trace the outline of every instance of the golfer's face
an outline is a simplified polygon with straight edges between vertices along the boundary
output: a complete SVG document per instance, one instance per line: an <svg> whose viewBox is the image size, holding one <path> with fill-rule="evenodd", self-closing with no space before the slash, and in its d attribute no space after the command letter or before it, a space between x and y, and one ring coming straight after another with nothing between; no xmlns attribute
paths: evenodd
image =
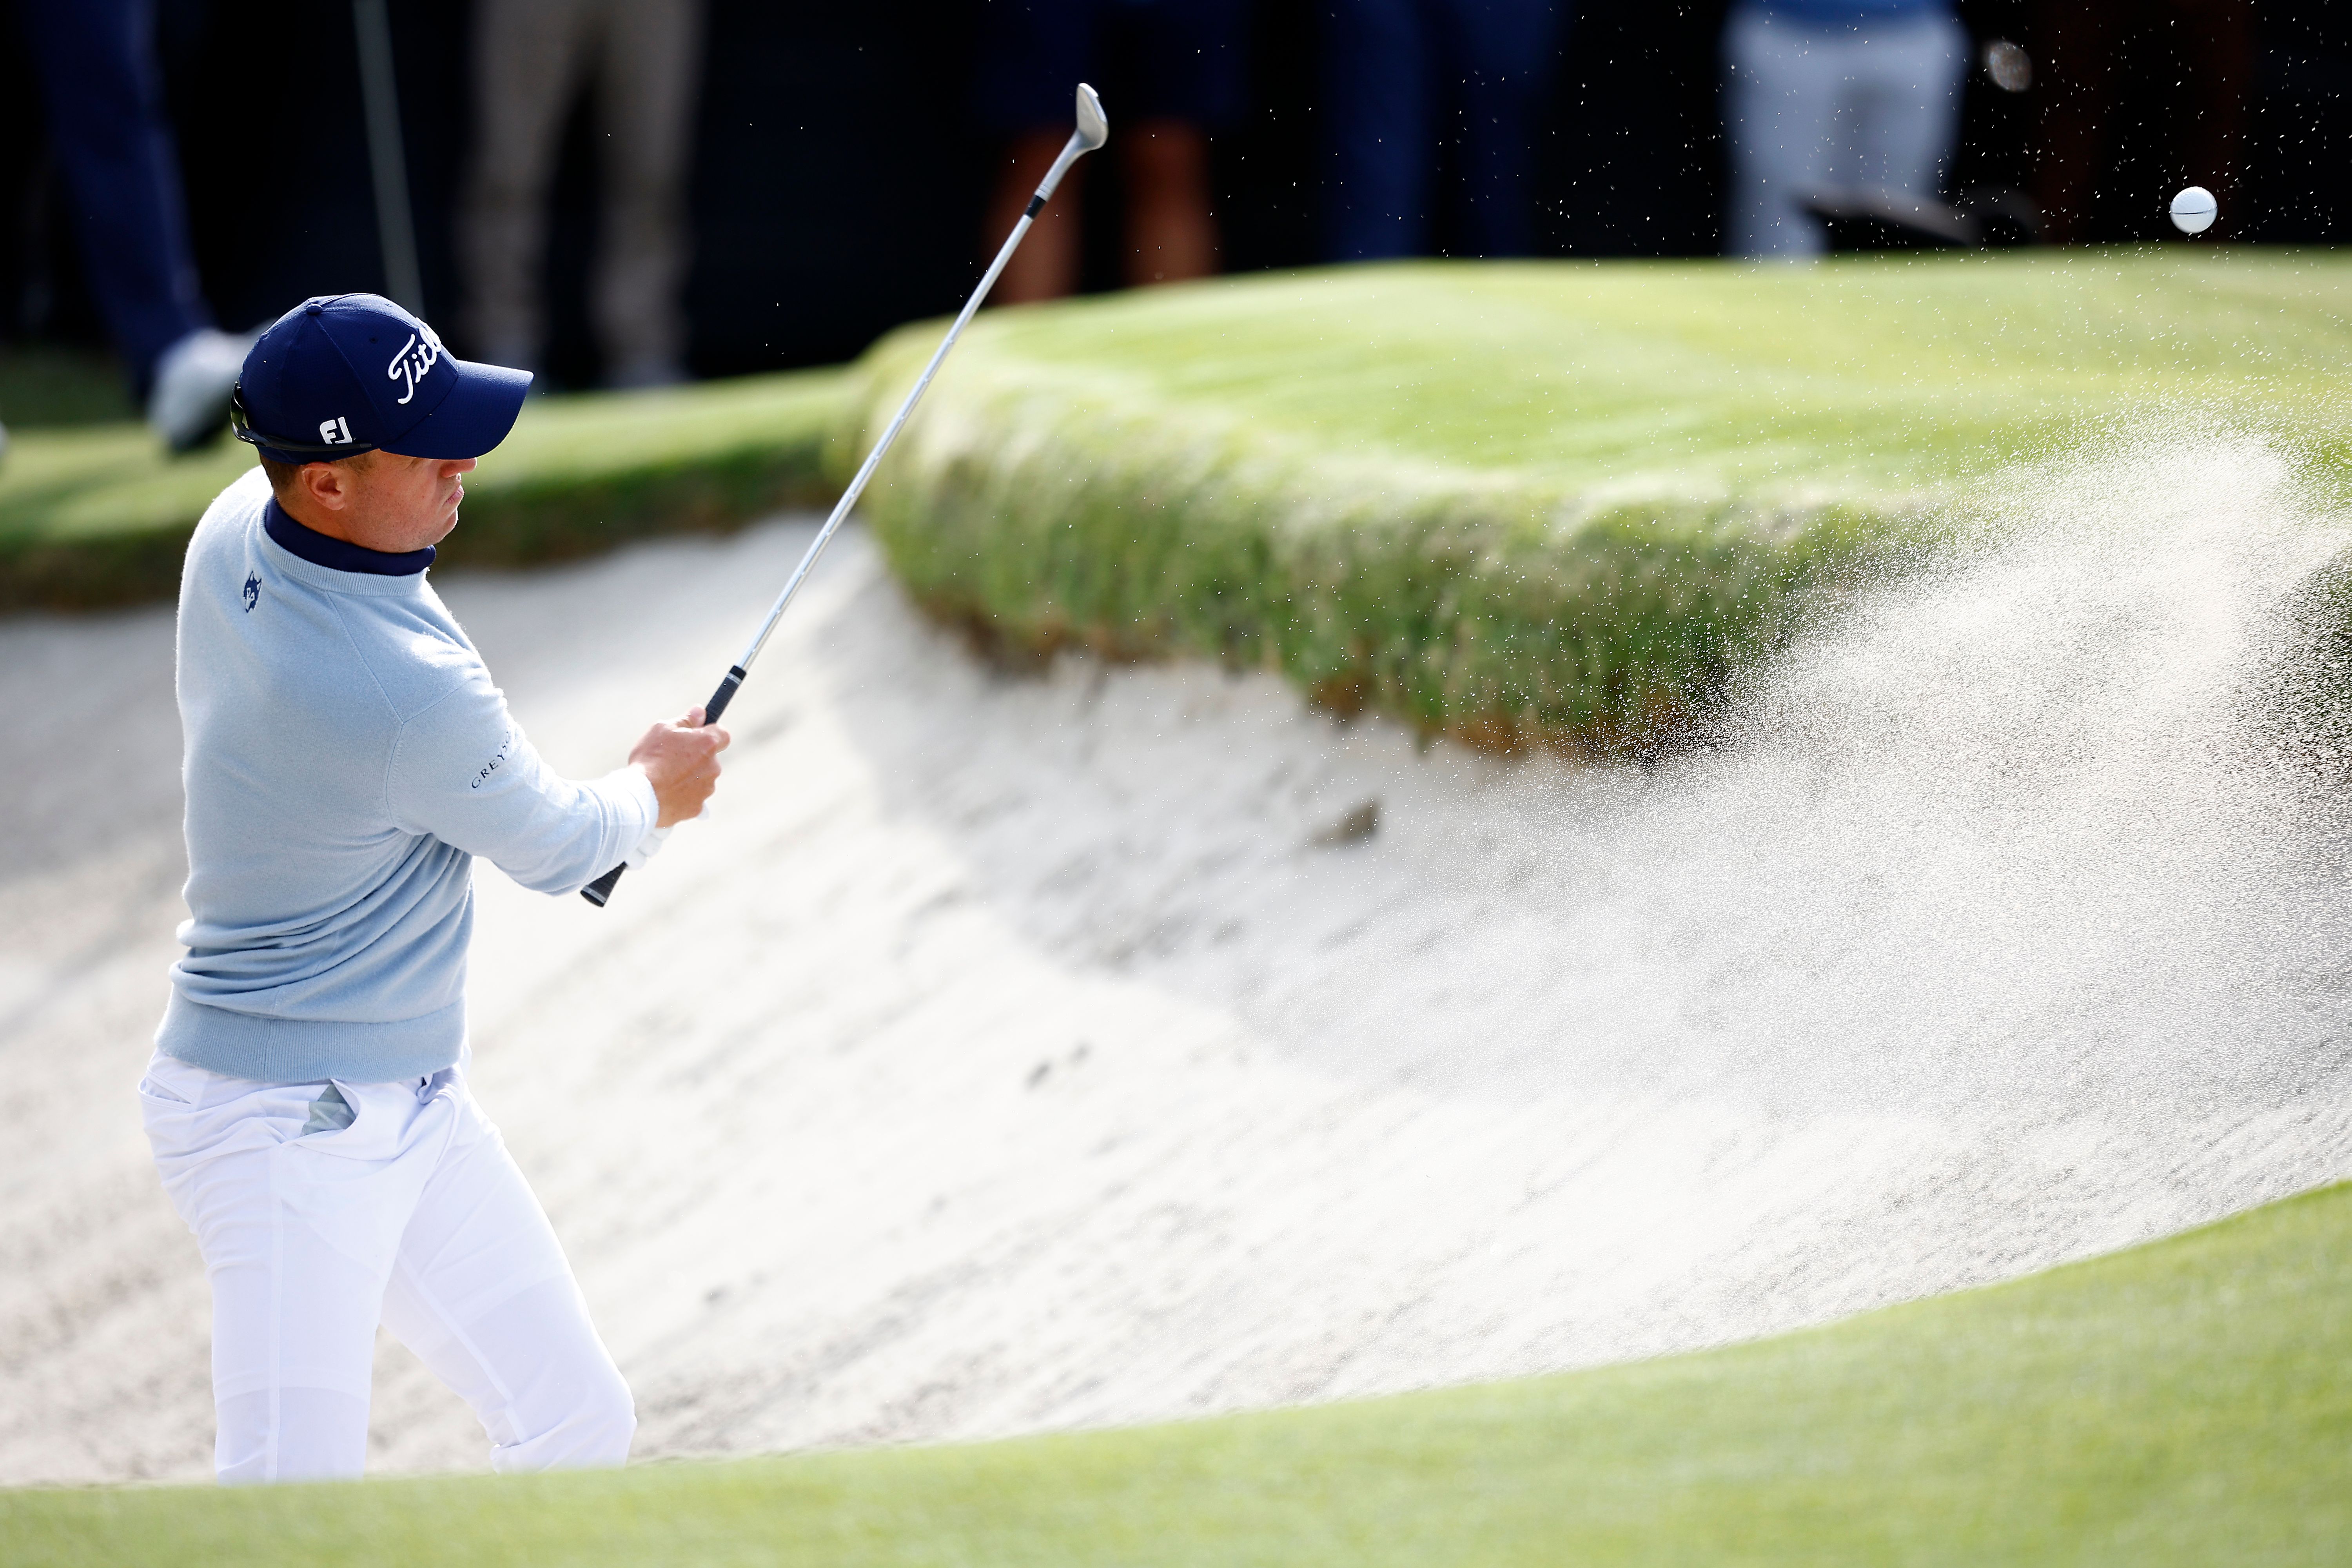
<svg viewBox="0 0 2352 1568"><path fill-rule="evenodd" d="M368 510L382 521L384 531L408 541L401 548L410 550L438 542L454 528L464 495L463 475L476 468L476 459L429 459L383 453L365 472L362 481L368 492Z"/></svg>

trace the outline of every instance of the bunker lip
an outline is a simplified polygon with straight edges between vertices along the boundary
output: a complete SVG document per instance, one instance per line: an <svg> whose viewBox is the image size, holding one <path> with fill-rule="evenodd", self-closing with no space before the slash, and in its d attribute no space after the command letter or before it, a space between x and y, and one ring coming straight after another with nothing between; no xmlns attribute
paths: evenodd
<svg viewBox="0 0 2352 1568"><path fill-rule="evenodd" d="M894 569L923 605L1008 647L1082 646L1131 658L1180 654L1284 670L1301 689L1484 747L1635 756L1701 737L1736 671L1770 660L1817 597L1934 555L1955 497L2020 458L2049 457L2153 412L2254 432L2343 477L2341 356L2352 354L2352 265L2149 251L2085 260L2032 256L1757 269L1706 264L1409 263L1223 280L1015 312L982 322L876 482L866 508ZM856 411L827 447L835 473L883 419L929 331L886 338L862 363Z"/></svg>

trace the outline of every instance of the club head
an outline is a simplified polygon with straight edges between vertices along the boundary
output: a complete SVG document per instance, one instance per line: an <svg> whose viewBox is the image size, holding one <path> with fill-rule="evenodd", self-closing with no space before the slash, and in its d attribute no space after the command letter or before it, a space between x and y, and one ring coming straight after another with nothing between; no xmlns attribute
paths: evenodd
<svg viewBox="0 0 2352 1568"><path fill-rule="evenodd" d="M1080 82L1076 89L1076 137L1083 152L1090 152L1100 148L1107 142L1108 132L1108 120L1097 94L1089 85Z"/></svg>

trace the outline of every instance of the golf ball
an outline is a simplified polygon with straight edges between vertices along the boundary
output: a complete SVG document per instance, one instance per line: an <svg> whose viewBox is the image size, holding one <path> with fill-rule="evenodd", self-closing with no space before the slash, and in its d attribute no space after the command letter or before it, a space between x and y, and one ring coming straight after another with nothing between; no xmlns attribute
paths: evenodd
<svg viewBox="0 0 2352 1568"><path fill-rule="evenodd" d="M2192 185L2182 190L2172 200L2169 210L2172 222L2182 233L2194 234L2202 232L2212 224L2217 214L2217 203L2211 193L2202 186Z"/></svg>

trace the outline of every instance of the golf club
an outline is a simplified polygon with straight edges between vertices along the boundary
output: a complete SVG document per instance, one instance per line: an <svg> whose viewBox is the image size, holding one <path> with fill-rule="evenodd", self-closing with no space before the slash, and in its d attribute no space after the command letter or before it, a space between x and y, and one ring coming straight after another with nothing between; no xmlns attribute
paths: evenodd
<svg viewBox="0 0 2352 1568"><path fill-rule="evenodd" d="M869 452L773 604L756 633L705 706L705 723L716 723L728 708L781 617L916 406L965 325L978 309L1065 174L1079 157L1106 144L1108 126L1097 94L1082 82L1076 89L1076 127L1011 232L884 433ZM630 860L625 860L583 889L582 897L594 906L604 907Z"/></svg>

